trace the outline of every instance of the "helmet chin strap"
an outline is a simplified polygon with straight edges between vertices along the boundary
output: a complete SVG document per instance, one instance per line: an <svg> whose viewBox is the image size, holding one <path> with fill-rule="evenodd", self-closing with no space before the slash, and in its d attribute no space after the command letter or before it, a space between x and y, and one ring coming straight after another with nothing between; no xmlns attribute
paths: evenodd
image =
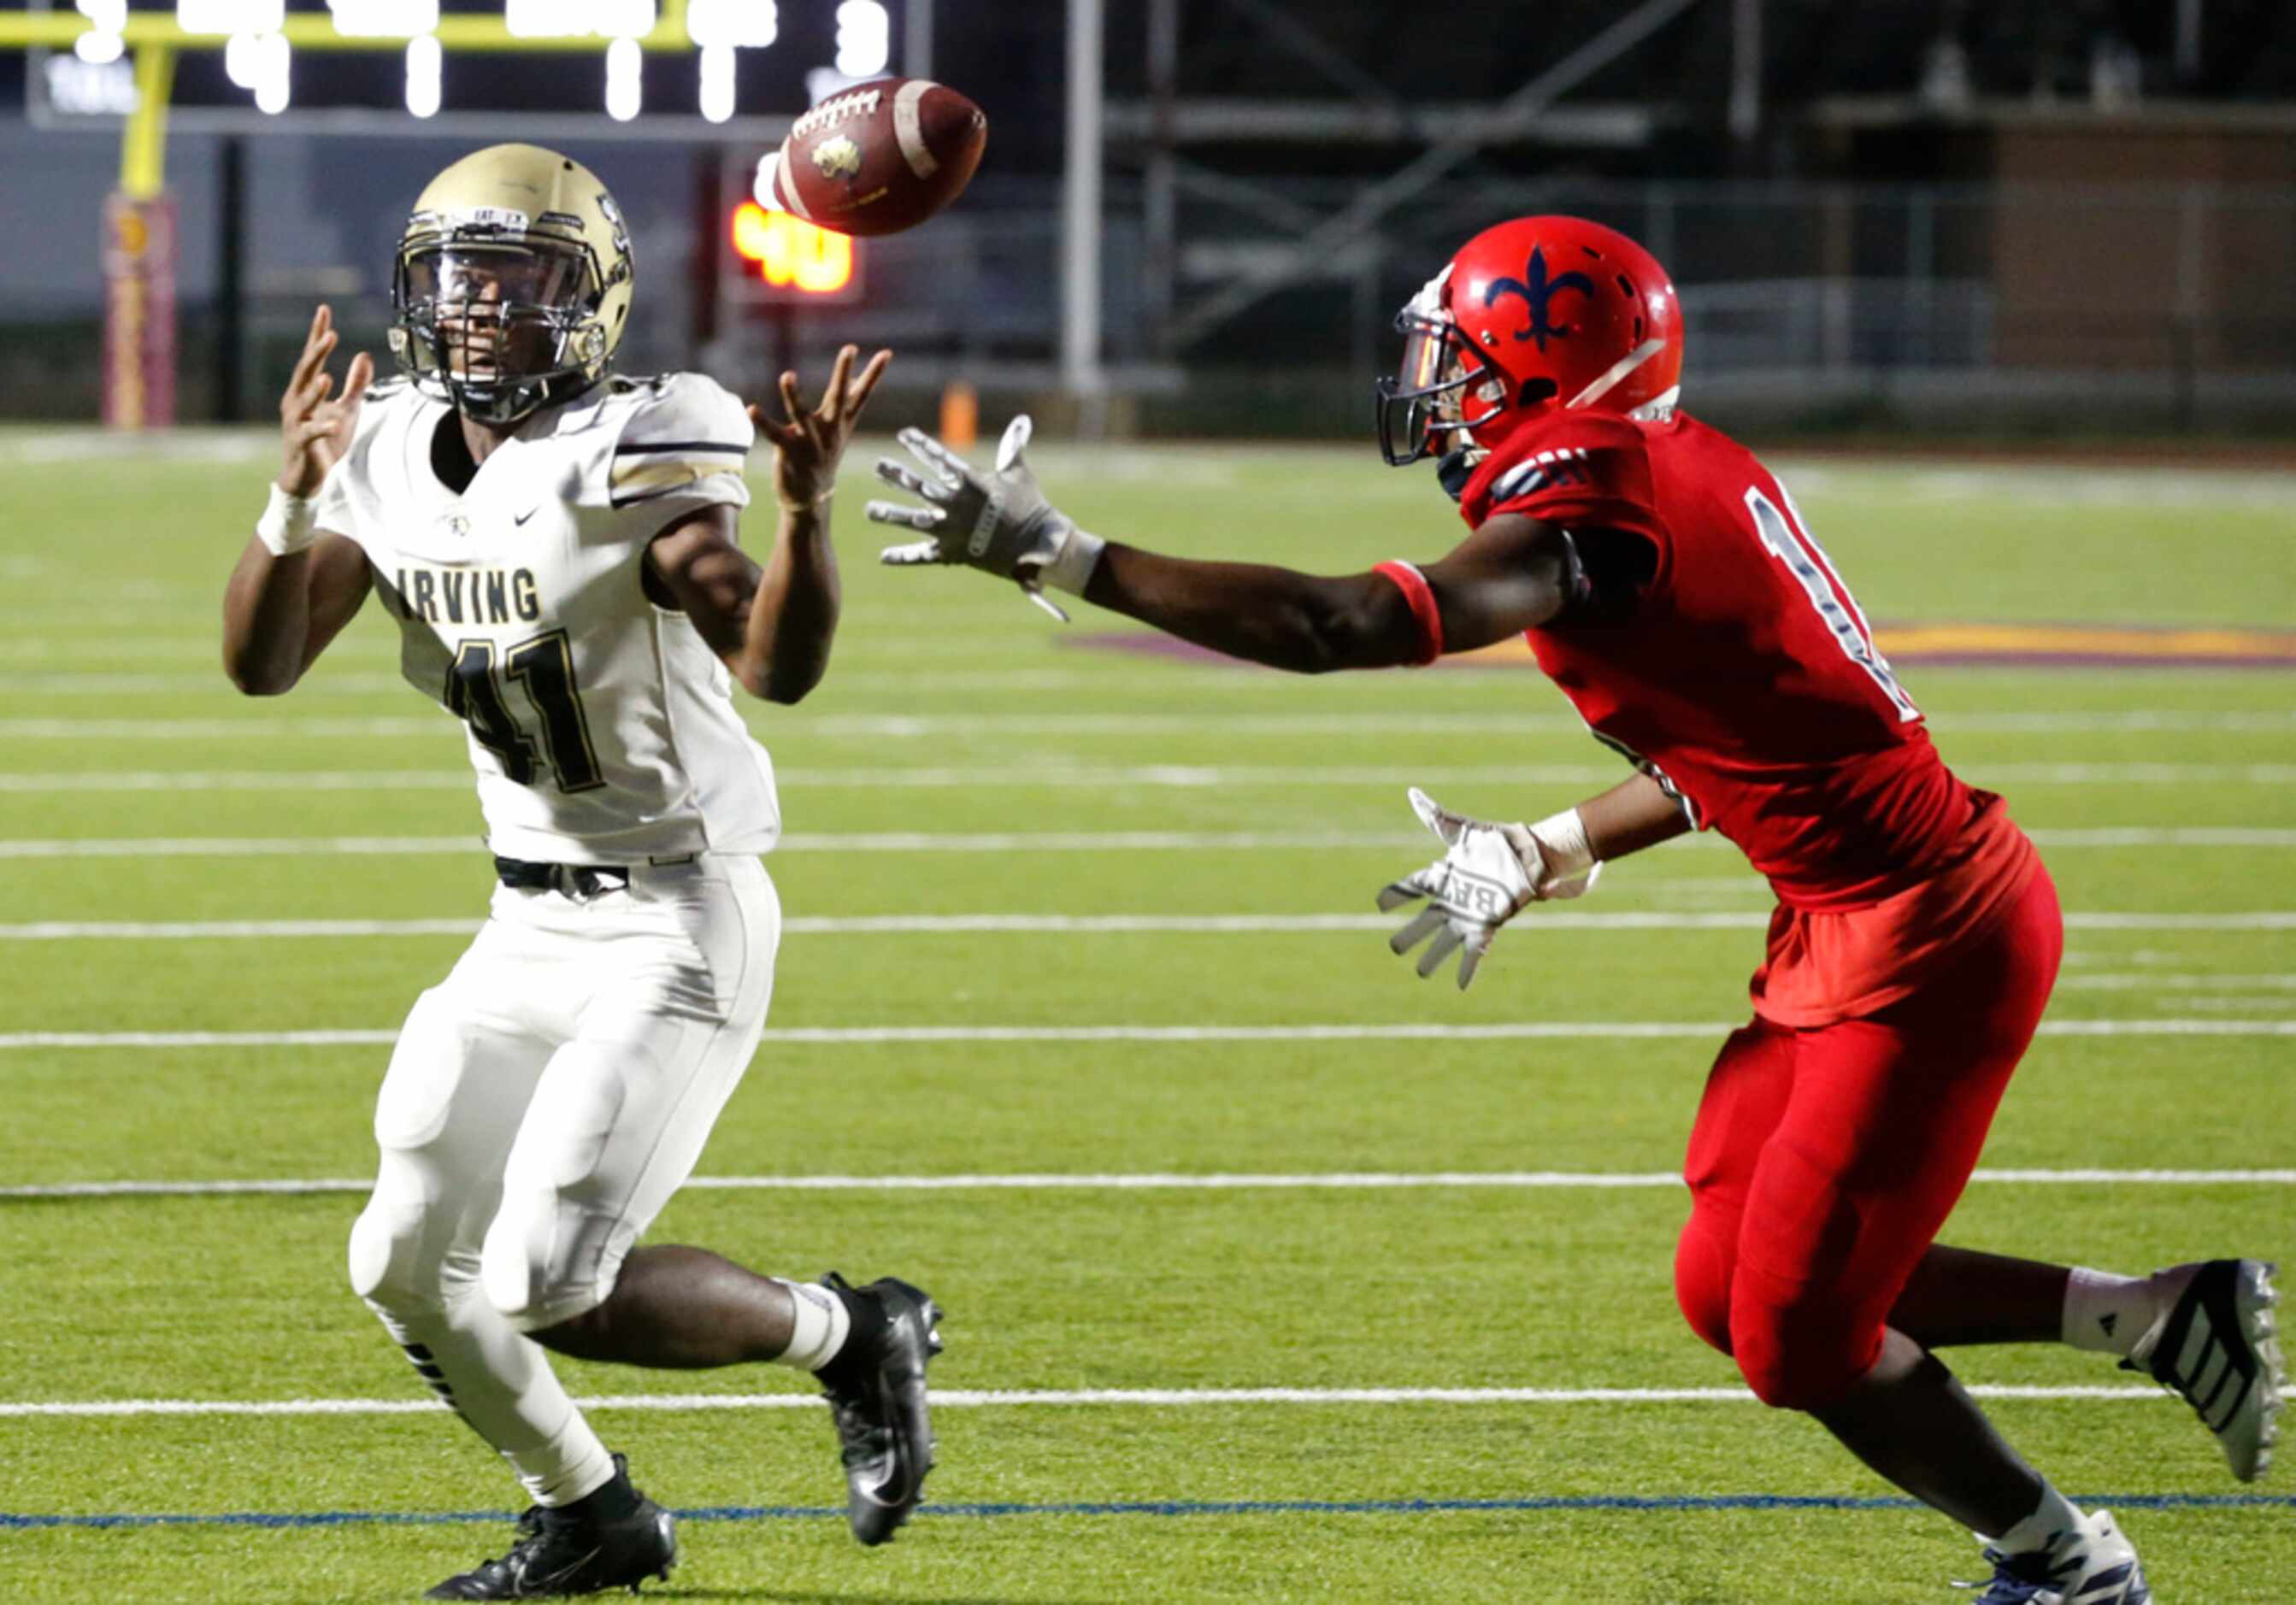
<svg viewBox="0 0 2296 1605"><path fill-rule="evenodd" d="M1565 404L1565 410L1576 409L1590 405L1612 390L1643 364L1665 348L1665 340L1653 337L1636 348Z"/></svg>

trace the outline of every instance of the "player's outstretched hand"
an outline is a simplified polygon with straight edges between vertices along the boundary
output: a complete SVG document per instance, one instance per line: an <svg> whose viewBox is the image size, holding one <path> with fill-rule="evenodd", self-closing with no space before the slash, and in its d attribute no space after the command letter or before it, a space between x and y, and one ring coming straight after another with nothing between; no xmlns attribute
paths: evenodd
<svg viewBox="0 0 2296 1605"><path fill-rule="evenodd" d="M316 308L305 344L280 402L283 464L276 483L287 495L307 498L316 494L329 470L348 447L362 399L373 377L373 363L364 351L352 357L340 397L329 400L333 381L324 366L339 342L329 306L322 305Z"/></svg>
<svg viewBox="0 0 2296 1605"><path fill-rule="evenodd" d="M808 410L801 401L797 373L786 371L779 377L779 395L785 419L775 420L758 404L748 408L754 427L776 448L775 485L783 508L808 512L820 506L832 494L838 465L868 399L893 356L890 349L879 349L857 375L853 373L858 348L849 344L840 349L820 405Z"/></svg>
<svg viewBox="0 0 2296 1605"><path fill-rule="evenodd" d="M1595 876L1556 881L1538 839L1523 824L1485 823L1443 807L1415 787L1406 792L1415 814L1445 847L1444 856L1381 889L1377 906L1389 912L1424 897L1428 904L1390 938L1390 950L1400 955L1432 934L1433 938L1416 966L1422 979L1430 977L1454 951L1461 951L1457 985L1465 990L1500 928L1530 902L1583 895Z"/></svg>
<svg viewBox="0 0 2296 1605"><path fill-rule="evenodd" d="M1065 621L1067 615L1041 594L1046 582L1078 593L1101 545L1046 501L1022 454L1032 436L1032 422L1025 413L1010 421L1000 441L994 472L982 473L933 437L913 428L901 430L898 438L924 471L922 474L894 460L880 459L875 471L882 481L917 498L925 505L873 500L865 511L871 520L926 533L926 538L885 548L880 560L889 565L964 564L1019 583L1031 600Z"/></svg>

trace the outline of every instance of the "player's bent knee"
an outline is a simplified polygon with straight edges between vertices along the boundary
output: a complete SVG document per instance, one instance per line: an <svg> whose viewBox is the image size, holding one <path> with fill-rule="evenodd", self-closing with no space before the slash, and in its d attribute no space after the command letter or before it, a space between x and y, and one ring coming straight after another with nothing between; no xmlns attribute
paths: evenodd
<svg viewBox="0 0 2296 1605"><path fill-rule="evenodd" d="M1751 1314L1742 1306L1732 1323L1733 1353L1742 1378L1759 1401L1773 1408L1808 1411L1822 1410L1845 1398L1873 1367L1882 1339L1879 1326L1870 1332L1852 1331L1837 1322L1789 1310L1764 1309Z"/></svg>
<svg viewBox="0 0 2296 1605"><path fill-rule="evenodd" d="M597 1306L612 1290L613 1275L600 1250L614 1223L584 1216L551 1191L506 1199L487 1234L481 1253L480 1288L488 1304L519 1331L531 1332L554 1326Z"/></svg>
<svg viewBox="0 0 2296 1605"><path fill-rule="evenodd" d="M353 1224L348 1245L348 1273L352 1290L375 1308L402 1317L443 1308L446 1300L438 1265L428 1263L422 1251L426 1212L420 1203L394 1200L379 1191Z"/></svg>

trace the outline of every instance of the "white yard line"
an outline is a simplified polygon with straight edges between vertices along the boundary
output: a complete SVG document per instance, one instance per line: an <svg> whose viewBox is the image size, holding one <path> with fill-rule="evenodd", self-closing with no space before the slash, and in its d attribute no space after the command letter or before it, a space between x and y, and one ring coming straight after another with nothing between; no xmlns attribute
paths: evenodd
<svg viewBox="0 0 2296 1605"><path fill-rule="evenodd" d="M1539 1021L1447 1025L1420 1022L1255 1026L926 1026L767 1028L762 1044L806 1045L980 1043L1147 1043L1372 1041L1472 1041L1714 1038L1736 1028L1738 1022ZM168 1049L246 1046L383 1045L396 1040L394 1029L339 1028L288 1031L26 1032L0 1034L0 1049ZM2043 1036L2296 1036L2296 1020L2169 1019L2045 1020L2038 1029Z"/></svg>
<svg viewBox="0 0 2296 1605"><path fill-rule="evenodd" d="M1755 1396L1742 1388L1385 1388L1015 1390L932 1390L935 1408L1073 1406L1186 1408L1258 1405L1751 1404ZM316 1416L423 1413L446 1410L445 1403L432 1399L307 1398L267 1401L158 1399L0 1403L0 1417ZM585 1410L658 1412L814 1409L824 1404L819 1395L792 1391L759 1395L620 1395L579 1398L575 1402ZM1969 1391L1984 1399L2144 1402L2174 1397L2158 1386L2050 1387L1975 1385Z"/></svg>
<svg viewBox="0 0 2296 1605"><path fill-rule="evenodd" d="M0 1049L58 1048L168 1048L387 1045L396 1041L397 1029L349 1028L285 1031L63 1033L30 1032L0 1036Z"/></svg>
<svg viewBox="0 0 2296 1605"><path fill-rule="evenodd" d="M443 935L470 936L480 928L480 921L463 918L381 921L323 920L256 921L108 922L52 921L0 925L0 941L119 940L190 940L340 938L392 938Z"/></svg>
<svg viewBox="0 0 2296 1605"><path fill-rule="evenodd" d="M898 767L778 771L782 789L900 790L1054 788L1067 789L1202 789L1253 786L1315 787L1385 786L1464 784L1597 785L1617 780L1617 766L1588 765L1460 766L1409 770L1338 766L1199 766L1173 764L1112 766ZM35 793L130 792L164 790L472 790L476 775L464 770L397 770L224 771L108 770L0 773L0 792Z"/></svg>
<svg viewBox="0 0 2296 1605"><path fill-rule="evenodd" d="M920 692L1088 689L1097 666L1086 665L1070 668L936 667L928 678L911 671L840 670L836 684L842 693L887 693L913 701ZM10 698L171 696L216 698L227 692L219 667L202 672L108 671L62 672L0 670L0 695ZM364 669L328 664L297 689L304 694L332 698L420 692L400 674L379 667Z"/></svg>
<svg viewBox="0 0 2296 1605"><path fill-rule="evenodd" d="M2242 827L2118 827L2059 828L2038 827L2025 832L2039 847L2070 848L2113 848L2136 847L2171 847L2255 848L2296 847L2296 829Z"/></svg>
<svg viewBox="0 0 2296 1605"><path fill-rule="evenodd" d="M874 739L990 735L1025 739L1037 736L1246 735L1467 734L1506 738L1548 733L1584 733L1584 724L1570 716L1507 711L1406 710L1280 714L1204 710L1183 714L1124 712L780 715L761 725L761 733ZM367 737L459 733L460 725L440 708L428 714L357 717L253 713L234 717L195 717L178 719L0 718L0 740L260 741L288 737ZM2093 713L1948 713L1935 715L1934 725L1948 739L1956 731L2035 733L2151 731L2285 732L2296 729L2296 712L2126 710Z"/></svg>
<svg viewBox="0 0 2296 1605"><path fill-rule="evenodd" d="M2068 929L2097 930L2281 930L2296 929L2296 912L2252 911L2214 914L2128 913L2071 913L2063 916Z"/></svg>
<svg viewBox="0 0 2296 1605"><path fill-rule="evenodd" d="M1337 933L1392 930L1400 921L1396 914L1366 913L1201 915L962 913L901 915L795 916L784 921L784 933L808 936L1000 934L1143 934L1206 935ZM473 916L410 919L149 921L41 921L0 924L0 941L385 938L473 934L482 922ZM1514 929L1522 933L1597 930L1740 930L1767 929L1768 913L1746 911L1618 911L1604 913L1558 910L1540 912ZM2296 929L2296 910L2212 914L2075 912L2063 916L2070 929ZM2296 988L2294 976L2195 976L2181 979L2131 975L2063 978L2061 986L2140 991L2150 981L2162 989Z"/></svg>
<svg viewBox="0 0 2296 1605"><path fill-rule="evenodd" d="M1599 785L1615 781L1621 771L1613 765L1538 765L1396 768L1357 766L1152 764L1113 766L1013 766L782 770L778 782L786 790L1160 789L1324 788L1488 785ZM470 790L476 778L470 770L87 770L0 773L0 793L58 794L160 791L343 791L408 790ZM2058 764L1964 765L1968 778L1990 785L2288 785L2296 782L2296 764Z"/></svg>
<svg viewBox="0 0 2296 1605"><path fill-rule="evenodd" d="M0 794L82 794L162 791L309 791L313 792L422 790L472 791L476 777L466 769L427 771L208 771L117 770L0 773Z"/></svg>
<svg viewBox="0 0 2296 1605"><path fill-rule="evenodd" d="M1685 1183L1672 1172L1615 1173L1513 1172L1344 1173L1060 1173L917 1175L694 1176L685 1184L688 1189L808 1192L1060 1191L1119 1191L1531 1190L1675 1190ZM373 1188L372 1178L258 1179L204 1181L159 1180L62 1183L0 1186L0 1199L364 1195ZM2296 1185L2296 1169L2012 1169L1980 1167L1972 1178L1978 1184L2073 1185Z"/></svg>
<svg viewBox="0 0 2296 1605"><path fill-rule="evenodd" d="M139 720L108 718L0 718L0 741L168 741L269 742L283 739L342 738L357 740L420 736L456 737L463 727L441 709L434 715L419 717L335 717L302 716L250 716L236 718L200 717L174 720Z"/></svg>
<svg viewBox="0 0 2296 1605"><path fill-rule="evenodd" d="M277 449L255 430L184 427L152 432L125 432L88 429L12 430L0 436L0 462L37 464L70 463L108 464L119 468L135 468L162 463L234 464L263 463Z"/></svg>
<svg viewBox="0 0 2296 1605"><path fill-rule="evenodd" d="M2087 972L2060 975L2055 984L2059 989L2119 991L2154 991L2250 992L2267 993L2296 990L2296 974L2215 974L2137 971L2132 972Z"/></svg>
<svg viewBox="0 0 2296 1605"><path fill-rule="evenodd" d="M1404 849L1426 847L1424 833L1398 831L1134 831L1045 832L797 832L782 837L778 850L791 853L1002 853L1188 851L1317 851L1335 848ZM0 858L209 857L476 854L483 848L476 831L466 834L391 837L226 837L40 838L0 839ZM2103 827L2095 829L2032 830L2028 832L2039 846L2058 848L2198 847L2252 848L2296 847L2296 828ZM1728 847L1719 838L1691 838L1701 846Z"/></svg>

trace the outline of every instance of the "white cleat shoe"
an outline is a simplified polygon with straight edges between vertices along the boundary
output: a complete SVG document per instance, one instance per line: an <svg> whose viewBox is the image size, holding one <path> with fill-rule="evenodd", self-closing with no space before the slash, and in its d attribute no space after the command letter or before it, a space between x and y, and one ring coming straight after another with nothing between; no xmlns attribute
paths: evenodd
<svg viewBox="0 0 2296 1605"><path fill-rule="evenodd" d="M2144 1372L2181 1395L2219 1440L2234 1475L2243 1482L2256 1480L2268 1468L2277 1431L2274 1417L2283 1408L2285 1371L2275 1326L2275 1265L2254 1259L2224 1259L2180 1266L2155 1274L2170 1301L2167 1310L2138 1340L2122 1368Z"/></svg>
<svg viewBox="0 0 2296 1605"><path fill-rule="evenodd" d="M2046 1549L2011 1555L1988 1546L1983 1554L1995 1567L1995 1576L1973 1605L2150 1605L2152 1596L2136 1551L2107 1511L2097 1511L2083 1517L2076 1531L2058 1535ZM1956 1586L1976 1588L1978 1584L1960 1584Z"/></svg>

